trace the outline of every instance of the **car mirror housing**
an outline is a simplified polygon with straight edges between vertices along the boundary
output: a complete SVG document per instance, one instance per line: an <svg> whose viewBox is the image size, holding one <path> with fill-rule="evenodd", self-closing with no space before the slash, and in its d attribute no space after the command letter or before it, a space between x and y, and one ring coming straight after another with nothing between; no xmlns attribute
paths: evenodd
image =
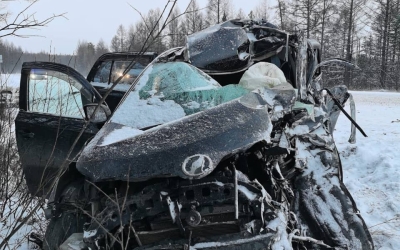
<svg viewBox="0 0 400 250"><path fill-rule="evenodd" d="M101 123L107 121L111 114L111 112L108 106L102 104L99 106L99 104L95 103L91 103L93 104L88 104L84 106L85 118L95 123ZM98 105L99 107L97 108Z"/></svg>

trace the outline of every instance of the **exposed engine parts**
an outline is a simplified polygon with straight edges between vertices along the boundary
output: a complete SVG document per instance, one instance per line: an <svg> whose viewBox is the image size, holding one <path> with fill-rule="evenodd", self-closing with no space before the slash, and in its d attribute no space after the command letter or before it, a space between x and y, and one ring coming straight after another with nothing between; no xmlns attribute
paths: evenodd
<svg viewBox="0 0 400 250"><path fill-rule="evenodd" d="M54 191L54 197L50 202L60 218L70 218L64 215L72 212L82 227L68 234L70 243L79 232L82 239L79 243L92 250L115 249L269 249L295 250L314 249L374 249L371 236L351 196L344 185L340 159L333 137L333 132L340 112L345 112L342 107L350 98L352 113L346 115L352 122L351 142L355 142L355 128L362 130L355 120L355 110L352 99L344 85L327 90L322 88L320 68L329 62L321 63L320 46L316 41L281 31L270 25L249 20L232 20L209 28L189 36L186 47L169 49L148 65L128 89L119 106L97 134L85 145L74 167L82 182L75 186ZM57 215L51 221L57 223Z"/></svg>

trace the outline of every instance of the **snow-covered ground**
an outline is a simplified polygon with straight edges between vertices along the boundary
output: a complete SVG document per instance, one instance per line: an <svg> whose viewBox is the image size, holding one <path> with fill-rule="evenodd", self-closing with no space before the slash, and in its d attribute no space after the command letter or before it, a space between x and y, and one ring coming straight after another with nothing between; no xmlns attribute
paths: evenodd
<svg viewBox="0 0 400 250"><path fill-rule="evenodd" d="M353 95L356 103L357 115L357 121L369 137L365 138L358 132L356 144L347 143L350 133L350 122L344 115L340 115L334 136L343 162L344 182L355 200L359 210L371 232L376 249L400 249L400 93L384 92L369 92L353 91Z"/></svg>
<svg viewBox="0 0 400 250"><path fill-rule="evenodd" d="M24 202L19 199L16 194L15 197L7 201L4 212L3 211L0 227L0 244L4 239L4 238L10 234L18 224L18 219L22 219L29 214L37 203L35 201L29 202ZM46 222L43 220L44 216L43 210L39 209L28 221L27 224L23 225L11 238L7 243L8 243L4 249L13 249L26 250L37 249L37 245L32 243L28 244L28 235L32 232L39 233L45 231ZM0 205L3 206L3 202L0 200ZM26 200L25 196L24 198L22 199ZM24 196L22 193L21 196Z"/></svg>

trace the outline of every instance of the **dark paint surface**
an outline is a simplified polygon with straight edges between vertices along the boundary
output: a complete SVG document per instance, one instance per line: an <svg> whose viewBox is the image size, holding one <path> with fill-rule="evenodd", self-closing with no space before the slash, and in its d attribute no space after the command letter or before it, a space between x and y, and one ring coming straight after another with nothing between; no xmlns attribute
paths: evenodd
<svg viewBox="0 0 400 250"><path fill-rule="evenodd" d="M73 77L82 85L81 94L83 104L91 103L93 99L97 100L101 99L99 95L83 76L73 69L67 66L48 62L29 62L23 64L21 74L19 112L15 120L17 144L22 165L29 190L32 195L41 196L47 194L54 177L59 168L66 158L67 154L82 128L84 124L84 119L65 117L57 115L39 113L27 111L28 107L28 80L31 69L38 69L51 70L63 73ZM73 162L75 157L81 149L86 141L97 133L99 129L94 123L89 125L79 140L70 158Z"/></svg>
<svg viewBox="0 0 400 250"><path fill-rule="evenodd" d="M268 139L271 126L267 108L254 109L245 106L237 99L235 100L157 128L157 127L142 134L126 140L105 146L98 146L109 133L120 126L112 123L107 124L103 127L103 131L96 136L84 150L77 163L77 169L83 174L93 181L114 180L122 180L137 181L160 177L169 177L178 176L188 179L182 170L182 165L186 158L199 153L210 157L213 163L213 169L225 157L236 152L245 150L254 144L264 139ZM246 102L250 97L255 104L263 105L255 94L249 94Z"/></svg>
<svg viewBox="0 0 400 250"><path fill-rule="evenodd" d="M61 117L45 114L33 113L24 111L20 111L15 122L16 127L17 143L22 166L24 171L28 187L30 192L35 195L40 196L47 193L48 187L59 168L66 158L68 152L84 124L83 119ZM83 146L86 141L97 133L99 129L94 124L90 124L79 140L69 159L74 159Z"/></svg>
<svg viewBox="0 0 400 250"><path fill-rule="evenodd" d="M188 36L188 46L187 48L191 64L205 71L232 71L244 69L250 64L250 56L243 60L238 57L238 53L247 51L248 45L248 38L246 32L241 25L236 25L229 21L224 23L215 25L204 30ZM240 49L241 45L244 49Z"/></svg>
<svg viewBox="0 0 400 250"><path fill-rule="evenodd" d="M304 168L294 179L293 189L295 193L294 210L298 218L301 225L305 225L309 234L316 239L323 239L325 244L343 249L374 249L372 238L364 221L361 216L353 199L343 182L341 178L341 167L340 157L329 129L324 122L327 116L317 116L314 121L308 117L302 120L299 125L305 125L314 129L308 133L295 135L289 139L294 140L298 152L296 160L305 162ZM319 128L323 128L323 132Z"/></svg>

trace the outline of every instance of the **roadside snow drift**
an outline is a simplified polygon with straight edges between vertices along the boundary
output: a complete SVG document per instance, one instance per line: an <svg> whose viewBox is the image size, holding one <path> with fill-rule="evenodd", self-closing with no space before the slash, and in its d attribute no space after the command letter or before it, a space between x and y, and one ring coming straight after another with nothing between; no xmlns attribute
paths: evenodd
<svg viewBox="0 0 400 250"><path fill-rule="evenodd" d="M372 235L376 249L400 249L400 147L400 93L382 92L369 92L353 91L357 112L357 121L367 134L366 139L357 131L357 141L354 145L347 142L350 134L350 123L344 115L340 115L334 136L342 160L345 184L352 195ZM349 105L345 108L349 111Z"/></svg>

